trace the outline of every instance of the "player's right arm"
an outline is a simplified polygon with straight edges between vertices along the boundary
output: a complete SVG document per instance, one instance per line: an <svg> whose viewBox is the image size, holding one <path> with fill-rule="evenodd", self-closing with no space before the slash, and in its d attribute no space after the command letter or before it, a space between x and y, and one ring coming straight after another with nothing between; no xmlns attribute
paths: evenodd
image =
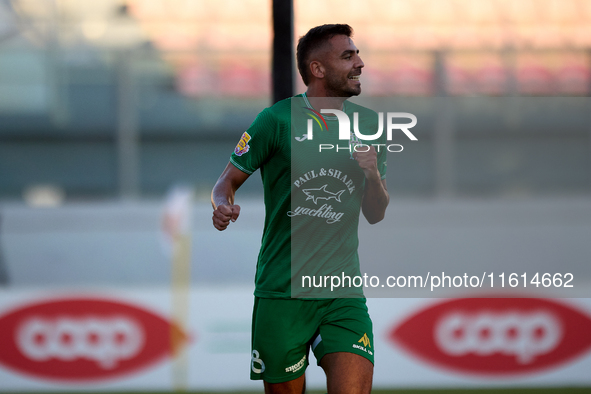
<svg viewBox="0 0 591 394"><path fill-rule="evenodd" d="M235 222L240 213L240 206L234 204L234 198L236 190L245 182L249 175L235 167L232 163L228 164L216 183L212 191L211 198L212 206L214 210L213 215L213 226L220 231L225 230L231 221Z"/></svg>
<svg viewBox="0 0 591 394"><path fill-rule="evenodd" d="M276 124L275 116L266 108L256 118L249 128L242 135L231 156L230 161L221 175L213 189L211 199L214 210L213 217L213 223L215 228L221 231L225 230L231 221L233 222L239 217L240 207L234 204L234 196L236 191L246 180L250 175L263 165L276 148L277 141Z"/></svg>

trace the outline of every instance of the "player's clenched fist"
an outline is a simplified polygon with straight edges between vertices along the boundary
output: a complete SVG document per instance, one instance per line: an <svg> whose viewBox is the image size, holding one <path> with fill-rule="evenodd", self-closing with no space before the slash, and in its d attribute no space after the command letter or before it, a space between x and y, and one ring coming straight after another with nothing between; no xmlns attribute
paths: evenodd
<svg viewBox="0 0 591 394"><path fill-rule="evenodd" d="M212 219L214 227L220 231L222 231L226 229L230 222L230 221L235 222L238 217L240 213L240 205L233 205L221 204L214 210Z"/></svg>
<svg viewBox="0 0 591 394"><path fill-rule="evenodd" d="M377 153L374 147L372 146L366 151L360 151L353 153L353 157L358 163L360 167L364 172L367 178L369 178L372 176L379 176L377 166Z"/></svg>

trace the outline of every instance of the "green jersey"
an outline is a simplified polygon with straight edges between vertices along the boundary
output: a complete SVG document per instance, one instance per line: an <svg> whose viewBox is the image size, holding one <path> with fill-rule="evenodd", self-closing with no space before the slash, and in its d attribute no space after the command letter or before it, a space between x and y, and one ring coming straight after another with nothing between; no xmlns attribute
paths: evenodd
<svg viewBox="0 0 591 394"><path fill-rule="evenodd" d="M336 117L327 116L312 108L305 94L281 101L262 111L241 138L229 161L236 167L249 175L260 168L264 188L265 218L261 249L259 254L255 279L255 295L264 298L308 297L313 298L338 297L340 293L332 290L324 280L325 276L353 277L359 275L358 240L357 232L365 181L364 173L352 156L354 148L350 140L339 140L339 125ZM378 127L378 118L375 112L346 101L342 110L348 115L353 128L354 113L358 113L359 130L364 134L374 134ZM383 180L386 174L386 158L385 135L376 140L364 142L366 146L372 144L382 144L378 152L378 169Z"/></svg>

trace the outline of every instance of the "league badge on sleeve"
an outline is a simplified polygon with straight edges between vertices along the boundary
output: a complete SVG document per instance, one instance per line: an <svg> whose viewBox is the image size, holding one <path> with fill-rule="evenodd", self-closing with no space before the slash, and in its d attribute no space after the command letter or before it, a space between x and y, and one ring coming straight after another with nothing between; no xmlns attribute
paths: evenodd
<svg viewBox="0 0 591 394"><path fill-rule="evenodd" d="M237 156L241 156L249 151L250 146L249 148L248 142L250 141L251 137L247 132L244 132L241 137L241 138L236 147L234 151L235 155Z"/></svg>

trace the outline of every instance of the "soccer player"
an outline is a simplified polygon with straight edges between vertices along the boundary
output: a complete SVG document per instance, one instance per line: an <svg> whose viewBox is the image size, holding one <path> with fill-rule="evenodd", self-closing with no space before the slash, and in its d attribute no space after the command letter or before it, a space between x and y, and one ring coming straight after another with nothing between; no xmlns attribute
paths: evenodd
<svg viewBox="0 0 591 394"><path fill-rule="evenodd" d="M364 64L352 39L352 28L346 24L316 26L300 39L297 48L298 69L307 88L306 93L281 101L262 111L241 138L212 192L213 222L215 228L222 231L239 218L240 208L234 201L235 192L255 170L260 169L263 182L266 214L261 248L256 269L252 337L251 380L263 379L266 393L303 393L305 389L305 373L310 348L326 374L328 393L370 393L373 374L373 343L372 324L363 295L327 298L314 293L309 298L296 296L295 283L304 287L300 273L343 274L343 279L360 274L359 267L357 230L360 210L372 225L383 219L389 200L385 179L386 153L368 145L361 149L353 149L351 143L339 151L322 152L318 144L338 145L338 118L329 116L319 117L321 108L343 111L352 119L354 111L360 113L362 118L371 120L372 133L377 129L377 114L346 100L361 93L360 77ZM306 126L298 127L294 120L307 118L316 120L317 126L312 139L308 138ZM301 263L294 268L294 259Z"/></svg>

